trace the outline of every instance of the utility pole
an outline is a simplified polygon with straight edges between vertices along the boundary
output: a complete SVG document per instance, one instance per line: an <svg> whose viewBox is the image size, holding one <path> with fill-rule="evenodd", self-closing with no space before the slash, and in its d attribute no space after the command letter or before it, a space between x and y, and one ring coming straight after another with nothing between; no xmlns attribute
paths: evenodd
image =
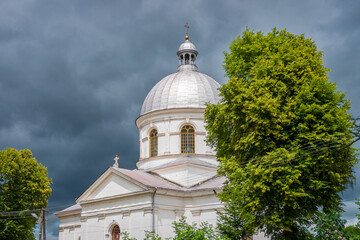
<svg viewBox="0 0 360 240"><path fill-rule="evenodd" d="M41 209L40 225L39 234L39 240L46 240L46 231L45 216L45 212L48 212L44 209Z"/></svg>

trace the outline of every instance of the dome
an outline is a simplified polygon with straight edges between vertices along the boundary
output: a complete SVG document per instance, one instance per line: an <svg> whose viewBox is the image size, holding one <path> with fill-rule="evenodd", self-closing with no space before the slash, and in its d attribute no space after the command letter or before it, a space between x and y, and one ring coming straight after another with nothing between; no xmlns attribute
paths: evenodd
<svg viewBox="0 0 360 240"><path fill-rule="evenodd" d="M219 101L219 91L217 90L221 85L207 75L196 71L181 69L179 71L164 78L154 86L147 96L143 104L141 111L141 115L154 111L159 110L177 108L205 108L205 102L216 103Z"/></svg>
<svg viewBox="0 0 360 240"><path fill-rule="evenodd" d="M219 101L219 92L217 89L221 86L215 80L205 74L198 72L198 69L196 65L196 58L198 53L194 44L189 41L189 37L187 35L185 42L181 44L177 53L179 61L178 71L164 78L154 86L147 96L143 104L141 111L141 115L154 111L159 110L177 108L205 108L205 102L216 103Z"/></svg>
<svg viewBox="0 0 360 240"><path fill-rule="evenodd" d="M179 51L190 50L197 51L195 45L188 40L185 41L185 42L181 44L178 51L181 52Z"/></svg>

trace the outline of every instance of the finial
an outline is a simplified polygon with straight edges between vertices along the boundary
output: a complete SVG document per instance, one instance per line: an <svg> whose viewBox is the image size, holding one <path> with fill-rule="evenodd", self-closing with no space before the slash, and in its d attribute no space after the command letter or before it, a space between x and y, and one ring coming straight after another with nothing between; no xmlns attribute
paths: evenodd
<svg viewBox="0 0 360 240"><path fill-rule="evenodd" d="M117 154L115 158L114 157L115 164L114 162L113 167L118 167L118 160L120 159Z"/></svg>
<svg viewBox="0 0 360 240"><path fill-rule="evenodd" d="M189 27L190 28L188 24L188 22L185 23L187 24L183 26L186 28L186 34L185 39L188 40L189 39L188 32Z"/></svg>

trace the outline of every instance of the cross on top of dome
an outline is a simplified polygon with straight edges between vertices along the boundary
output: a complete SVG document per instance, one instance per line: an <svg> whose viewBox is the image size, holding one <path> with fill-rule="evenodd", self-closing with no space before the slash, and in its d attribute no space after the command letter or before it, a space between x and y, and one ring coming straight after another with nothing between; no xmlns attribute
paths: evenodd
<svg viewBox="0 0 360 240"><path fill-rule="evenodd" d="M179 58L179 62L178 71L183 70L188 70L197 71L198 69L196 65L196 58L198 54L198 53L194 44L189 41L188 30L190 28L189 26L187 22L185 26L186 30L185 42L181 44L177 53L177 54Z"/></svg>
<svg viewBox="0 0 360 240"><path fill-rule="evenodd" d="M188 34L188 30L190 27L188 24L188 22L185 23L187 24L183 26L186 28L186 34L185 39L188 40L189 38Z"/></svg>
<svg viewBox="0 0 360 240"><path fill-rule="evenodd" d="M151 112L168 109L191 108L204 109L206 102L217 103L219 99L217 90L220 86L215 80L205 74L199 73L196 64L196 58L198 53L194 44L189 41L189 39L186 39L180 46L177 55L179 58L179 62L178 71L165 77L154 86L147 96L143 104L141 111L141 116ZM187 22L184 26L188 31L189 26Z"/></svg>

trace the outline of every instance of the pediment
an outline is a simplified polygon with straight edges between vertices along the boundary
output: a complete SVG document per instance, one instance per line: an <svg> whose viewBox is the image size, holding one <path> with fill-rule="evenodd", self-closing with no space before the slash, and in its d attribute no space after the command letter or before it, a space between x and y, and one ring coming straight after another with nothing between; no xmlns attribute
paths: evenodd
<svg viewBox="0 0 360 240"><path fill-rule="evenodd" d="M112 197L117 196L125 195L142 191L147 190L147 187L140 183L110 168L102 174L81 196L77 199L77 202L87 201Z"/></svg>
<svg viewBox="0 0 360 240"><path fill-rule="evenodd" d="M182 186L187 187L191 187L195 185L205 181L217 175L217 171L216 168L205 167L189 163L185 163L183 164L179 164L174 166L162 168L157 169L152 171L159 175L163 178Z"/></svg>

